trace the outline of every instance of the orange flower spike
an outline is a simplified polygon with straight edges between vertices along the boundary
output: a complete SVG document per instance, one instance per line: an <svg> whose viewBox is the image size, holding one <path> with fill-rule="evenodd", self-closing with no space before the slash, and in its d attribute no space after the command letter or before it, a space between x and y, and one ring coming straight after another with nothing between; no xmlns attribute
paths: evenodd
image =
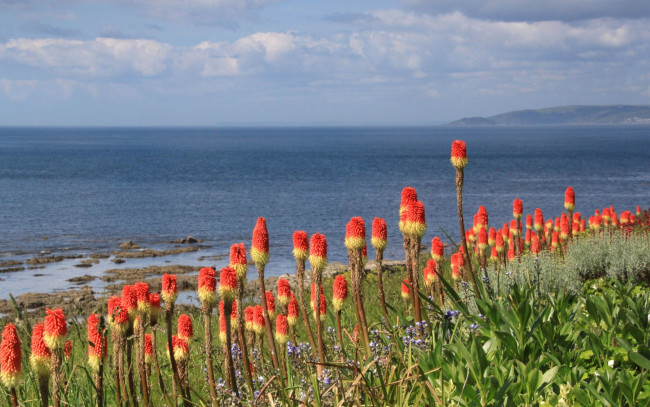
<svg viewBox="0 0 650 407"><path fill-rule="evenodd" d="M176 335L173 335L172 338L173 349L174 359L178 361L186 360L189 354L189 345L188 341Z"/></svg>
<svg viewBox="0 0 650 407"><path fill-rule="evenodd" d="M372 232L371 243L376 251L384 251L387 243L387 228L386 221L382 218L374 217L372 225Z"/></svg>
<svg viewBox="0 0 650 407"><path fill-rule="evenodd" d="M399 211L399 217L400 219L398 224L400 232L404 233L404 223L406 219L406 211L408 203L417 202L417 193L414 187L404 187L401 194L401 199Z"/></svg>
<svg viewBox="0 0 650 407"><path fill-rule="evenodd" d="M485 207L481 205L480 207L479 205L478 214L477 212L478 217L477 222L478 220L478 225L482 227L487 229L488 225L488 213Z"/></svg>
<svg viewBox="0 0 650 407"><path fill-rule="evenodd" d="M437 264L435 260L431 259L429 259L423 273L424 275L424 280L427 286L430 287L437 280L437 276L436 272Z"/></svg>
<svg viewBox="0 0 650 407"><path fill-rule="evenodd" d="M145 363L149 364L150 365L152 363L153 359L153 351L154 353L153 345L152 334L145 334L145 348L144 346L145 354Z"/></svg>
<svg viewBox="0 0 650 407"><path fill-rule="evenodd" d="M255 308L253 323L253 329L256 334L263 334L266 330L266 326L265 319L263 315L263 307L260 305L256 305Z"/></svg>
<svg viewBox="0 0 650 407"><path fill-rule="evenodd" d="M504 241L503 234L501 233L497 233L496 240L496 249L498 253L503 253L504 251L505 242Z"/></svg>
<svg viewBox="0 0 650 407"><path fill-rule="evenodd" d="M479 214L477 213L475 213L473 217L473 224L472 229L475 234L477 233L480 227L479 221L478 216L479 218Z"/></svg>
<svg viewBox="0 0 650 407"><path fill-rule="evenodd" d="M517 198L518 199L514 199L513 204L513 217L516 219L521 219L523 212L523 204L522 200Z"/></svg>
<svg viewBox="0 0 650 407"><path fill-rule="evenodd" d="M514 247L515 246L511 245L508 250L507 254L508 260L513 260L515 257Z"/></svg>
<svg viewBox="0 0 650 407"><path fill-rule="evenodd" d="M367 262L367 247L365 243L362 249L361 256L362 265L364 268Z"/></svg>
<svg viewBox="0 0 650 407"><path fill-rule="evenodd" d="M248 331L254 331L254 325L255 307L253 306L249 306L244 309L245 329Z"/></svg>
<svg viewBox="0 0 650 407"><path fill-rule="evenodd" d="M478 240L478 245L479 249L484 250L486 250L488 246L488 235L486 229L482 226L479 231Z"/></svg>
<svg viewBox="0 0 650 407"><path fill-rule="evenodd" d="M538 232L542 231L544 227L544 217L542 212L541 209L537 208L535 209L534 220L534 229Z"/></svg>
<svg viewBox="0 0 650 407"><path fill-rule="evenodd" d="M71 340L69 340L65 343L64 348L64 354L66 358L70 358L72 354L72 344Z"/></svg>
<svg viewBox="0 0 650 407"><path fill-rule="evenodd" d="M569 224L569 219L564 212L562 215L560 219L560 234L559 236L561 240L565 240L568 239L569 235L570 235L571 231Z"/></svg>
<svg viewBox="0 0 650 407"><path fill-rule="evenodd" d="M3 384L8 388L14 388L20 381L22 377L22 369L21 360L22 354L20 342L15 325L12 323L7 323L4 328L2 335L2 339L0 343L0 378Z"/></svg>
<svg viewBox="0 0 650 407"><path fill-rule="evenodd" d="M581 219L580 222L580 232L584 232L586 228L585 219Z"/></svg>
<svg viewBox="0 0 650 407"><path fill-rule="evenodd" d="M608 225L611 220L611 213L609 208L604 208L602 214L602 218L604 223Z"/></svg>
<svg viewBox="0 0 650 407"><path fill-rule="evenodd" d="M47 346L51 350L60 349L65 346L67 331L67 324L64 313L60 307L55 310L46 309L47 315L44 321L44 340Z"/></svg>
<svg viewBox="0 0 650 407"><path fill-rule="evenodd" d="M157 321L160 315L161 309L161 299L159 294L155 293L150 293L149 297L150 309L150 324L153 326L157 324Z"/></svg>
<svg viewBox="0 0 650 407"><path fill-rule="evenodd" d="M438 261L442 260L444 253L444 246L440 238L436 236L432 239L431 248L431 256L434 260Z"/></svg>
<svg viewBox="0 0 650 407"><path fill-rule="evenodd" d="M540 251L540 244L539 239L536 234L531 234L531 252L534 254L538 254Z"/></svg>
<svg viewBox="0 0 650 407"><path fill-rule="evenodd" d="M310 243L310 250L309 261L311 266L314 271L321 273L324 269L327 263L327 242L325 236L319 233L315 233L317 234L312 235Z"/></svg>
<svg viewBox="0 0 650 407"><path fill-rule="evenodd" d="M553 230L552 235L551 248L553 252L559 245L559 232Z"/></svg>
<svg viewBox="0 0 650 407"><path fill-rule="evenodd" d="M51 352L44 341L44 324L38 321L32 330L30 364L34 372L40 377L49 377L51 371L50 364Z"/></svg>
<svg viewBox="0 0 650 407"><path fill-rule="evenodd" d="M525 246L526 248L530 248L531 241L531 237L532 233L531 230L527 230L525 236Z"/></svg>
<svg viewBox="0 0 650 407"><path fill-rule="evenodd" d="M122 332L126 331L129 320L128 312L122 306L122 301L121 297L115 296L109 298L107 306L108 322L109 326L113 329Z"/></svg>
<svg viewBox="0 0 650 407"><path fill-rule="evenodd" d="M287 317L283 314L278 314L276 320L276 325L275 338L280 346L284 346L288 342L289 336L289 325Z"/></svg>
<svg viewBox="0 0 650 407"><path fill-rule="evenodd" d="M452 142L451 153L451 158L450 160L453 166L457 169L463 169L468 163L466 148L466 143L461 140L456 140Z"/></svg>
<svg viewBox="0 0 650 407"><path fill-rule="evenodd" d="M134 321L137 310L137 293L134 286L125 285L122 290L122 308L126 310L128 314L130 321Z"/></svg>
<svg viewBox="0 0 650 407"><path fill-rule="evenodd" d="M253 231L251 252L251 256L255 264L262 266L266 265L269 259L269 238L266 223L266 219L260 216Z"/></svg>
<svg viewBox="0 0 650 407"><path fill-rule="evenodd" d="M526 220L526 229L528 230L532 230L533 228L533 219L532 215L528 214L527 213Z"/></svg>
<svg viewBox="0 0 650 407"><path fill-rule="evenodd" d="M403 232L411 236L421 239L424 235L426 230L425 211L424 204L420 201L408 203L405 212L405 221L403 225Z"/></svg>
<svg viewBox="0 0 650 407"><path fill-rule="evenodd" d="M231 324L231 330L235 330L239 328L239 322L237 316L238 299L232 302L231 316L231 320L230 318Z"/></svg>
<svg viewBox="0 0 650 407"><path fill-rule="evenodd" d="M298 320L299 316L298 311L299 313L298 303L295 297L292 292L291 297L291 298L288 304L287 309L288 314L287 317L288 322L291 327L295 326Z"/></svg>
<svg viewBox="0 0 650 407"><path fill-rule="evenodd" d="M224 311L225 306L223 301L220 301L219 306L219 339L222 344L225 344L227 341L227 334L225 314L225 309Z"/></svg>
<svg viewBox="0 0 650 407"><path fill-rule="evenodd" d="M561 229L560 218L561 217L556 217L555 220L554 224L553 231L555 231L559 233Z"/></svg>
<svg viewBox="0 0 650 407"><path fill-rule="evenodd" d="M636 217L640 217L641 215L641 206L639 205L637 205L636 210Z"/></svg>
<svg viewBox="0 0 650 407"><path fill-rule="evenodd" d="M248 270L248 264L246 254L246 249L244 243L233 244L230 249L230 262L229 266L233 268L236 272L237 279L240 281L245 281Z"/></svg>
<svg viewBox="0 0 650 407"><path fill-rule="evenodd" d="M344 242L345 246L348 250L355 251L361 250L364 245L365 245L366 237L365 223L361 217L353 217L346 225L346 231L345 238Z"/></svg>
<svg viewBox="0 0 650 407"><path fill-rule="evenodd" d="M177 298L177 282L176 275L164 273L162 277L162 283L161 296L166 305L174 304Z"/></svg>
<svg viewBox="0 0 650 407"><path fill-rule="evenodd" d="M136 294L137 302L137 314L148 315L150 311L150 305L149 301L150 293L150 289L148 284L143 282L138 282L134 284L133 288Z"/></svg>
<svg viewBox="0 0 650 407"><path fill-rule="evenodd" d="M315 283L312 283L311 286L310 301L310 305L313 309L314 308L315 298L316 300L315 287ZM323 287L321 284L320 289L320 293L322 296L323 292Z"/></svg>
<svg viewBox="0 0 650 407"><path fill-rule="evenodd" d="M612 226L617 227L619 224L618 220L618 216L616 212L615 211L611 211L611 222Z"/></svg>
<svg viewBox="0 0 650 407"><path fill-rule="evenodd" d="M572 187L570 186L566 189L565 193L564 206L566 210L571 212L574 211L575 207L575 193Z"/></svg>
<svg viewBox="0 0 650 407"><path fill-rule="evenodd" d="M293 232L293 254L297 261L305 261L309 254L309 243L307 233L301 230Z"/></svg>
<svg viewBox="0 0 650 407"><path fill-rule="evenodd" d="M198 277L198 296L202 304L211 308L215 305L217 301L216 288L217 283L216 278L216 273L214 269L210 267L204 267L200 269Z"/></svg>
<svg viewBox="0 0 650 407"><path fill-rule="evenodd" d="M229 304L233 302L237 294L237 286L238 282L236 272L232 267L226 267L221 270L219 285L219 293L222 300Z"/></svg>
<svg viewBox="0 0 650 407"><path fill-rule="evenodd" d="M496 237L497 233L495 228L491 226L488 235L488 245L492 247L494 247L496 244Z"/></svg>
<svg viewBox="0 0 650 407"><path fill-rule="evenodd" d="M181 314L178 318L177 323L177 330L179 338L188 341L192 339L193 335L193 328L192 321L189 315L185 314Z"/></svg>
<svg viewBox="0 0 650 407"><path fill-rule="evenodd" d="M289 281L285 279L279 278L277 284L278 302L283 306L287 306L290 300L291 293L291 289Z"/></svg>
<svg viewBox="0 0 650 407"><path fill-rule="evenodd" d="M348 285L344 275L340 274L335 277L333 285L333 291L332 302L334 310L337 312L341 310L344 302L348 296Z"/></svg>
<svg viewBox="0 0 650 407"><path fill-rule="evenodd" d="M102 361L107 353L106 338L98 331L99 319L99 314L92 314L87 318L88 342L88 364L93 372L98 372Z"/></svg>
<svg viewBox="0 0 650 407"><path fill-rule="evenodd" d="M267 306L269 317L271 319L275 318L276 311L276 307L275 300L273 295L270 291L266 291L265 293Z"/></svg>
<svg viewBox="0 0 650 407"><path fill-rule="evenodd" d="M410 285L409 287L410 282L408 278L406 279L404 279L401 285L401 297L404 299L409 299L410 297Z"/></svg>

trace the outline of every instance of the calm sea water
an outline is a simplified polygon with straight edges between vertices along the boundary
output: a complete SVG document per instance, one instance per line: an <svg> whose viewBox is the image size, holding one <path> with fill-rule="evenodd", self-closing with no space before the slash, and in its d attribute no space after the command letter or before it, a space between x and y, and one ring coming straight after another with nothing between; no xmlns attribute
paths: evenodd
<svg viewBox="0 0 650 407"><path fill-rule="evenodd" d="M414 186L426 208L428 228L425 243L444 229L453 236L458 236L453 166L449 163L450 145L455 138L467 141L469 162L465 172L465 211L468 222L480 204L488 209L491 224L498 226L510 219L513 198L522 198L526 214L539 207L548 216L557 216L563 209L564 190L571 184L576 191L576 209L585 213L613 204L617 210L635 209L636 205L650 206L650 127L624 126L615 127L478 127L330 128L0 128L0 261L32 257L41 252L80 253L115 250L120 241L132 239L146 246L189 235L203 239L212 249L171 259L172 263L195 264L200 255L226 254L232 243L244 241L248 248L257 216L267 217L272 257L266 271L269 276L293 271L292 232L298 229L324 233L328 239L330 261L348 261L343 242L345 225L351 216L364 216L369 233L373 216L384 217L390 227L386 258L403 256L397 224L400 193L404 186ZM60 275L60 285L48 282L47 289L66 287L62 275L99 273L100 267L79 271L71 261L49 266L45 270L0 274L0 297L34 288L34 273ZM165 261L146 259L126 266Z"/></svg>

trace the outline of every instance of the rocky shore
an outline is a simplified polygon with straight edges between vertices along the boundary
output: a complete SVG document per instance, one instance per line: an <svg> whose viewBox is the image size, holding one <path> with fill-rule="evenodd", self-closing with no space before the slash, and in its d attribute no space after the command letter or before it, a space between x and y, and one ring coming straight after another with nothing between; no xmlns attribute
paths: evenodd
<svg viewBox="0 0 650 407"><path fill-rule="evenodd" d="M135 268L116 268L108 270L98 276L86 274L68 279L70 283L78 285L77 289L47 293L25 293L15 297L16 306L27 315L43 316L46 308L62 307L68 315L84 315L101 310L110 296L119 295L124 285L142 281L150 285L152 292L159 292L161 288L161 276L165 273L177 275L178 292L195 292L198 288L197 276L200 266L177 265L150 266ZM119 250L111 254L101 253L92 254L74 266L79 267L92 267L98 260L114 256L113 263L117 259L166 256L191 251L197 251L207 247L193 244L199 242L188 238L172 242L192 245L166 250L141 249L138 244L130 241L124 242ZM275 294L278 278L286 278L293 288L297 286L297 275L293 273L265 278L267 289ZM331 278L346 271L347 264L333 262L328 264L323 274L324 279ZM255 302L259 295L259 283L257 278L250 278L245 289L245 297ZM0 304L0 313L12 318L16 312L16 308L10 299L1 299ZM62 261L64 256L46 256L28 260L28 264L33 265ZM94 291L88 284L98 278L106 284L101 292ZM0 263L0 269L13 269L23 267L23 263L17 262ZM390 272L394 267L403 265L404 261L392 261L384 260L384 268ZM201 256L200 261L221 260L226 256ZM368 261L365 272L376 271L376 262ZM305 289L308 290L311 280L311 272L307 269L305 279ZM250 275L255 275L255 267L251 263L249 267ZM82 256L69 256L66 258L79 258Z"/></svg>

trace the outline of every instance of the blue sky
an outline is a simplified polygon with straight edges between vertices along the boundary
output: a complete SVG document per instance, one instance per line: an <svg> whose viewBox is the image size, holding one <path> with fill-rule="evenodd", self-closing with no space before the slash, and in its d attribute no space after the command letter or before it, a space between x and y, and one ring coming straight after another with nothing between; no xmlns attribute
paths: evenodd
<svg viewBox="0 0 650 407"><path fill-rule="evenodd" d="M486 116L512 110L575 104L650 104L650 1L640 0L327 0L0 0L0 125L265 125L269 124L328 125L416 125L446 122L465 116Z"/></svg>

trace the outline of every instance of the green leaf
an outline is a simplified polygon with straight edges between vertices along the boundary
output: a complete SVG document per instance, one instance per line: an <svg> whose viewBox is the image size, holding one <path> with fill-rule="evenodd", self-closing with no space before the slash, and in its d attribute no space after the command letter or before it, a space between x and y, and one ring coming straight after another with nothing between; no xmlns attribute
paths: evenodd
<svg viewBox="0 0 650 407"><path fill-rule="evenodd" d="M650 360L645 357L638 352L634 351L632 351L628 353L628 355L629 359L636 364L642 368L648 370L650 370Z"/></svg>

